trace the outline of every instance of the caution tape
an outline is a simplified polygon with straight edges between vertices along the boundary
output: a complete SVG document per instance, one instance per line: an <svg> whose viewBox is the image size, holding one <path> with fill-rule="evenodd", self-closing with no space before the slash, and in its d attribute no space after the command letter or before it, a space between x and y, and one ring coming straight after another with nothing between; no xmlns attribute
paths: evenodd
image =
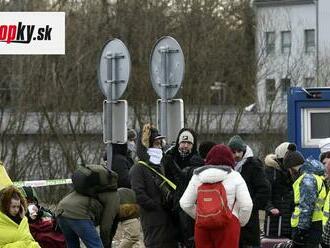
<svg viewBox="0 0 330 248"><path fill-rule="evenodd" d="M17 187L21 187L25 186L30 187L40 187L57 185L61 185L72 184L72 180L70 179L55 179L51 180L43 180L25 181L21 181L13 182L13 184Z"/></svg>

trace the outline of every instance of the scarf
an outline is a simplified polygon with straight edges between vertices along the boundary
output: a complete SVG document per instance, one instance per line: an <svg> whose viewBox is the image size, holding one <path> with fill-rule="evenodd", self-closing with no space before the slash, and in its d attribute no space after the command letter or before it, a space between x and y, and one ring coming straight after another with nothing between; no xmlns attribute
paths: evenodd
<svg viewBox="0 0 330 248"><path fill-rule="evenodd" d="M252 157L253 157L253 152L252 150L248 145L245 153L241 161L237 162L235 166L235 171L239 172L240 173L242 172L242 168L245 163L247 159L247 158Z"/></svg>
<svg viewBox="0 0 330 248"><path fill-rule="evenodd" d="M191 153L191 151L183 151L179 148L178 147L178 151L181 157L181 158L185 158L189 156Z"/></svg>
<svg viewBox="0 0 330 248"><path fill-rule="evenodd" d="M158 148L148 148L147 152L150 157L149 160L150 162L156 165L160 165L162 157L163 157L163 154L162 149Z"/></svg>

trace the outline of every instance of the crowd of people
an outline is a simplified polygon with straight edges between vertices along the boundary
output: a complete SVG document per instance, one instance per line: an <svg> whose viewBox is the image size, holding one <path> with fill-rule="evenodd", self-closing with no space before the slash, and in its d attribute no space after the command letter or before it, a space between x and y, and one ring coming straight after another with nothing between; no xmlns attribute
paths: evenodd
<svg viewBox="0 0 330 248"><path fill-rule="evenodd" d="M32 188L19 189L11 185L9 178L0 190L0 247L80 247L81 240L87 247L113 247L113 240L119 225L124 235L119 244L119 248L128 248L137 245L142 235L145 248L262 248L264 237L288 239L275 247L303 247L307 248L330 247L330 189L330 138L322 139L319 145L320 151L320 158L304 158L293 143L285 142L278 145L273 154L268 154L263 161L256 156L250 146L238 135L233 136L224 145L209 141L199 143L197 135L192 129L184 128L178 133L175 144L167 145L165 139L152 124L145 124L138 134L133 130L129 130L127 144L114 144L110 171L104 164L108 162L105 154L101 165L85 165L91 176L87 181L89 190L86 194L74 186L72 191L59 202L54 214L40 206ZM265 211L266 218L260 218L259 211Z"/></svg>

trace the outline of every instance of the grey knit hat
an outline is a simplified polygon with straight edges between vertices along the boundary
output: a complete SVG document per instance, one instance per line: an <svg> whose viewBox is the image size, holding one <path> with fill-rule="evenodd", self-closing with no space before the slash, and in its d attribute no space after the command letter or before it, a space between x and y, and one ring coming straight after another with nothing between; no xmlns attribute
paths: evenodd
<svg viewBox="0 0 330 248"><path fill-rule="evenodd" d="M238 135L233 136L230 140L229 139L228 146L233 150L239 150L245 152L246 150L246 146L247 146L240 136Z"/></svg>

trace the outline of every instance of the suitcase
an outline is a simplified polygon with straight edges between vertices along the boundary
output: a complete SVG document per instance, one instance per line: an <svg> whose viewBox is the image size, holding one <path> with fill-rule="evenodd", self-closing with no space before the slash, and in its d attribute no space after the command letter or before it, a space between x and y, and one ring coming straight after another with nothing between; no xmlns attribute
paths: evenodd
<svg viewBox="0 0 330 248"><path fill-rule="evenodd" d="M279 216L279 220L277 237L269 237L270 220L270 216L267 216L266 231L266 235L265 237L261 239L261 248L273 248L277 245L281 243L285 243L291 240L287 239L289 238L285 238L281 237L281 230L282 220L282 216Z"/></svg>

